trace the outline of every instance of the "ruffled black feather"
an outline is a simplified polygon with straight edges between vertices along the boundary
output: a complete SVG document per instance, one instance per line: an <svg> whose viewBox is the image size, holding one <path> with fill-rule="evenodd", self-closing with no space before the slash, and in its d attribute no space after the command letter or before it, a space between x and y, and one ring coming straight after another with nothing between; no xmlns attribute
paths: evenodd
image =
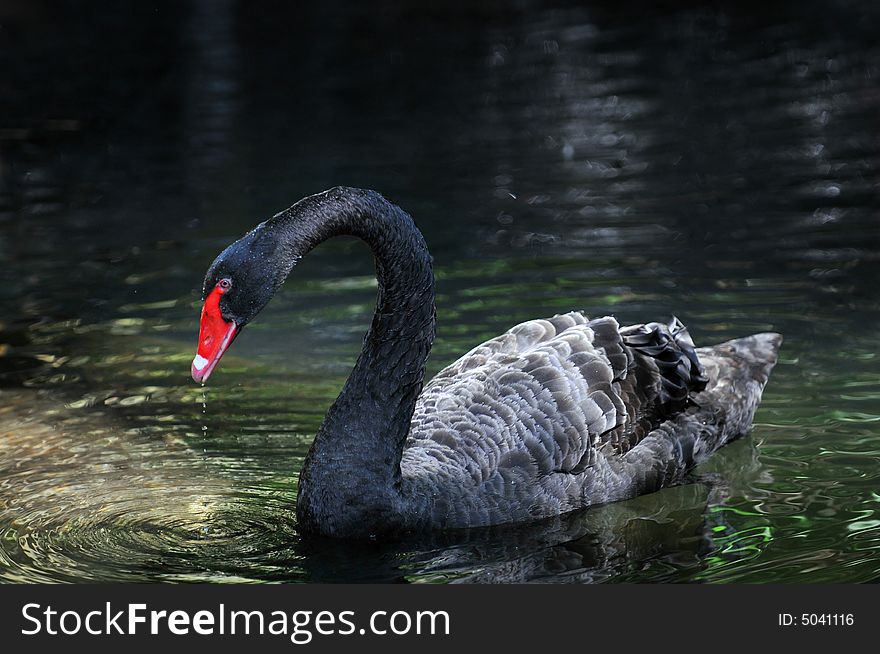
<svg viewBox="0 0 880 654"><path fill-rule="evenodd" d="M637 352L652 359L660 372L661 382L659 408L662 416L669 417L687 408L690 393L703 391L708 381L704 369L695 351L693 342L686 327L674 315L668 325L655 322L622 328L620 332L625 344Z"/></svg>

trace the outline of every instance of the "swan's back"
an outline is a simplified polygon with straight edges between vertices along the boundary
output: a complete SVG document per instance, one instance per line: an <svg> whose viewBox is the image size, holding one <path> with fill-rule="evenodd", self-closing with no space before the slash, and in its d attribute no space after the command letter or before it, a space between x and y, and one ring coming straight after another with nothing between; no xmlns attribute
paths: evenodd
<svg viewBox="0 0 880 654"><path fill-rule="evenodd" d="M760 372L738 362L736 347L715 356L713 349L700 351L707 364L705 371L684 328L677 320L668 326L654 323L623 328L611 317L589 320L582 313L574 312L544 320L527 321L471 350L428 382L417 403L401 465L404 488L413 500L426 503L413 516L437 526L462 527L529 520L648 492L673 481L695 463L695 455L710 452L731 438L747 430L774 358L778 340L767 351L755 354ZM751 399L744 403L729 392L742 381ZM728 409L711 400L716 390L725 393L724 401L736 404ZM705 396L702 404L692 401L695 393Z"/></svg>

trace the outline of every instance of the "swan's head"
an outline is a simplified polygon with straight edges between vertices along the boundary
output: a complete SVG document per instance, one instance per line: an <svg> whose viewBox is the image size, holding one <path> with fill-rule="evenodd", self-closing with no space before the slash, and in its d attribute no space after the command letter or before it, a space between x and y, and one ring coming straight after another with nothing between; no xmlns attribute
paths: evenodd
<svg viewBox="0 0 880 654"><path fill-rule="evenodd" d="M225 249L215 260L207 271L202 288L203 307L201 317L198 347L191 369L193 379L198 382L206 382L220 359L240 332L265 306L283 281L283 275L279 280L277 256L277 243L268 229L261 225Z"/></svg>

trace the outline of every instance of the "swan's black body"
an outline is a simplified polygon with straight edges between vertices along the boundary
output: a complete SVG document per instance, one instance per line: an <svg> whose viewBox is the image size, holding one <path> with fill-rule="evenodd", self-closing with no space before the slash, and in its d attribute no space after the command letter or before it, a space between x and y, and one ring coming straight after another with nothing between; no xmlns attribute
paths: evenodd
<svg viewBox="0 0 880 654"><path fill-rule="evenodd" d="M590 505L628 498L677 482L694 465L749 428L782 338L776 334L761 334L696 351L685 328L675 320L668 326L655 323L622 328L610 317L591 320L577 312L524 323L474 349L438 374L422 392L425 363L435 334L434 286L430 255L420 232L406 213L374 191L336 188L305 199L263 223L224 251L209 269L205 281L206 295L221 278L233 279L232 290L219 301L223 318L243 327L266 305L298 260L321 242L336 235L358 236L370 246L375 257L379 291L376 312L354 369L319 430L300 475L297 513L301 530L342 537L363 537L419 529L470 527L548 517Z"/></svg>

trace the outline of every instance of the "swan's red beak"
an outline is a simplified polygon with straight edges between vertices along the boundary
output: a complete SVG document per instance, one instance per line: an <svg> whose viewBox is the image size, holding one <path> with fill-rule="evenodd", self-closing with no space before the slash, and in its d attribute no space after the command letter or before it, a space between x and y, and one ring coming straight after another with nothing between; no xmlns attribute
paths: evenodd
<svg viewBox="0 0 880 654"><path fill-rule="evenodd" d="M219 305L220 298L224 291L218 286L210 294L206 300L202 311L201 318L198 349L191 368L192 378L197 382L206 382L222 356L239 332L239 326L233 321L227 321L222 316Z"/></svg>

